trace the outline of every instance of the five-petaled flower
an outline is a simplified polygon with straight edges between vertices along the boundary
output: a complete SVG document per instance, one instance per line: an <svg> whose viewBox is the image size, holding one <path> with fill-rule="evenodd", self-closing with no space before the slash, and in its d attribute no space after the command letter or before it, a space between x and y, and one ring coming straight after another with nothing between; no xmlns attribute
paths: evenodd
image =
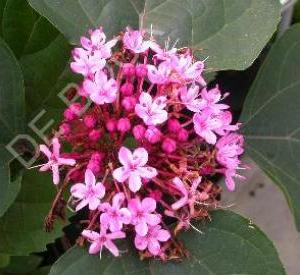
<svg viewBox="0 0 300 275"><path fill-rule="evenodd" d="M53 175L53 182L56 186L58 184L60 180L59 173L59 166L64 165L74 166L77 162L73 159L69 158L64 158L60 157L60 144L58 138L53 138L52 141L52 153L46 145L40 145L40 151L44 154L45 154L48 159L47 163L41 166L40 171L46 171L50 169L52 171Z"/></svg>
<svg viewBox="0 0 300 275"><path fill-rule="evenodd" d="M160 96L158 97L153 100L150 94L144 92L140 94L139 100L139 104L136 104L135 109L136 114L141 118L142 118L145 124L149 126L150 125L155 125L164 123L167 119L168 118L168 114L166 110L165 110L167 98L164 96Z"/></svg>
<svg viewBox="0 0 300 275"><path fill-rule="evenodd" d="M124 202L125 198L125 194L120 192L115 195L112 200L112 205L106 202L101 204L100 208L103 212L100 217L101 226L102 225L104 225L109 227L110 231L114 232L122 230L123 224L129 224L131 221L131 215L130 211L126 208L125 207L121 208L121 206Z"/></svg>
<svg viewBox="0 0 300 275"><path fill-rule="evenodd" d="M99 206L101 201L100 200L104 197L105 193L105 189L104 185L100 182L96 183L96 179L92 171L88 169L87 169L85 173L85 183L78 183L72 186L71 189L71 193L73 197L77 198L81 201L80 202L76 207L76 211L78 211L87 205L88 205L90 210L95 210Z"/></svg>
<svg viewBox="0 0 300 275"><path fill-rule="evenodd" d="M145 166L148 161L148 152L143 147L135 149L133 153L126 147L121 147L118 154L120 163L124 166L118 168L113 171L113 177L119 182L125 182L127 179L129 183L129 189L133 192L137 192L141 188L142 184L142 178L149 179L154 178L157 174L157 170L154 168L149 166Z"/></svg>
<svg viewBox="0 0 300 275"><path fill-rule="evenodd" d="M139 250L145 250L147 247L151 254L155 256L159 255L161 251L160 242L165 242L169 240L171 236L168 230L162 229L160 225L156 225L154 226L150 226L146 235L142 236L137 234L135 237L134 244L135 242L135 247Z"/></svg>
<svg viewBox="0 0 300 275"><path fill-rule="evenodd" d="M97 254L99 251L101 256L101 254L103 247L106 247L115 257L119 256L119 250L117 247L113 242L113 240L120 239L124 239L126 236L124 232L120 231L109 233L107 233L107 228L105 227L101 227L100 232L100 233L90 230L83 230L82 235L83 236L88 239L91 243L89 250L90 255L91 254Z"/></svg>
<svg viewBox="0 0 300 275"><path fill-rule="evenodd" d="M158 214L152 213L155 211L156 207L156 202L153 198L147 197L142 200L141 202L139 198L137 198L131 199L128 204L128 209L130 210L132 218L131 223L135 226L135 230L137 234L141 236L145 236L148 232L148 228L149 226L153 226L159 224L161 220L161 216Z"/></svg>

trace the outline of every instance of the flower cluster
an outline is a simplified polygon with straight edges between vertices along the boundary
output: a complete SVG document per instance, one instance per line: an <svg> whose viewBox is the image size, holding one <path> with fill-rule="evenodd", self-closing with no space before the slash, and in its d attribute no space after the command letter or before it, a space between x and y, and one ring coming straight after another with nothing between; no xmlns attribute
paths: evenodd
<svg viewBox="0 0 300 275"><path fill-rule="evenodd" d="M128 29L123 33L108 42L102 28L90 32L90 37L81 37L81 47L73 50L71 68L74 72L83 75L83 80L77 92L81 100L72 104L64 112L64 118L52 141L52 151L44 145L39 146L41 151L49 160L41 167L40 171L53 170L53 183L60 187L47 221L53 219L57 201L67 186L70 186L71 196L69 204L74 206L76 211L87 208L89 220L82 233L82 239L91 243L89 250L92 254L101 252L104 247L117 257L119 252L114 240L123 239L128 235L133 237L135 246L143 257L157 256L162 259L181 258L185 253L175 237L182 229L194 228L192 221L207 218L209 209L218 203L221 188L216 182L217 175L224 175L226 184L229 190L235 190L234 177L241 177L236 173L241 166L240 157L243 152L243 137L237 133L240 124L232 124L232 116L228 105L221 102L228 94L222 94L218 86L209 88L203 78L204 62L195 60L191 48L163 49L145 32ZM72 152L60 154L60 143L68 144L72 148ZM60 167L65 178L60 182L59 173Z"/></svg>

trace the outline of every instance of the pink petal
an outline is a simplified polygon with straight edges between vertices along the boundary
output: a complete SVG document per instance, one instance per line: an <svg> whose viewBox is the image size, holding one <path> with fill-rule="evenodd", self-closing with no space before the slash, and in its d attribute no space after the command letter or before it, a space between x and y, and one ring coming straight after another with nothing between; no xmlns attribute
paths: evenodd
<svg viewBox="0 0 300 275"><path fill-rule="evenodd" d="M52 165L51 167L53 175L53 182L55 185L59 184L60 179L59 176L59 169L58 165Z"/></svg>
<svg viewBox="0 0 300 275"><path fill-rule="evenodd" d="M148 249L151 254L155 256L159 254L160 252L160 246L159 242L155 239L154 238L150 238L150 240L148 242Z"/></svg>
<svg viewBox="0 0 300 275"><path fill-rule="evenodd" d="M116 169L113 172L113 178L119 182L123 182L127 180L130 174L129 175L129 170L127 168L123 167L120 167Z"/></svg>
<svg viewBox="0 0 300 275"><path fill-rule="evenodd" d="M98 183L96 183L95 187L93 189L97 198L102 199L104 197L105 193L105 189L104 185L100 182Z"/></svg>
<svg viewBox="0 0 300 275"><path fill-rule="evenodd" d="M161 229L158 231L157 240L159 240L161 242L165 242L170 239L171 236L168 230Z"/></svg>
<svg viewBox="0 0 300 275"><path fill-rule="evenodd" d="M177 210L181 208L187 204L188 204L188 198L186 197L184 197L180 199L176 202L171 205L171 206L173 210Z"/></svg>
<svg viewBox="0 0 300 275"><path fill-rule="evenodd" d="M86 185L90 185L94 186L96 182L96 179L93 173L90 169L86 169L85 174L85 181Z"/></svg>
<svg viewBox="0 0 300 275"><path fill-rule="evenodd" d="M136 192L140 189L142 185L141 178L137 173L133 172L132 172L129 177L129 189L133 192L135 193Z"/></svg>
<svg viewBox="0 0 300 275"><path fill-rule="evenodd" d="M123 231L117 231L119 232L115 232L107 234L107 238L112 239L110 240L119 239L123 239L127 236L126 235Z"/></svg>
<svg viewBox="0 0 300 275"><path fill-rule="evenodd" d="M128 204L128 207L130 211L132 214L136 214L138 212L142 210L142 206L140 200L136 198L135 199L131 199Z"/></svg>
<svg viewBox="0 0 300 275"><path fill-rule="evenodd" d="M90 254L95 254L99 252L101 249L102 251L102 246L103 246L101 242L97 241L93 242L90 246L89 251Z"/></svg>
<svg viewBox="0 0 300 275"><path fill-rule="evenodd" d="M148 166L144 167L138 167L137 170L139 174L142 178L150 179L155 177L158 174L156 169L152 167Z"/></svg>
<svg viewBox="0 0 300 275"><path fill-rule="evenodd" d="M67 165L74 166L76 163L77 162L73 159L62 158L58 158L58 163L63 165Z"/></svg>
<svg viewBox="0 0 300 275"><path fill-rule="evenodd" d="M148 245L148 242L146 237L142 237L138 235L136 235L134 242L135 246L138 250L142 250L141 251L146 249Z"/></svg>
<svg viewBox="0 0 300 275"><path fill-rule="evenodd" d="M39 147L40 151L46 155L48 159L50 159L52 154L51 152L46 145L40 145Z"/></svg>
<svg viewBox="0 0 300 275"><path fill-rule="evenodd" d="M113 197L112 202L113 207L119 209L123 202L124 202L125 198L125 197L124 193L120 192L118 193Z"/></svg>
<svg viewBox="0 0 300 275"><path fill-rule="evenodd" d="M88 239L93 241L98 239L100 235L100 234L94 231L90 230L83 230L81 234L86 238L88 238Z"/></svg>
<svg viewBox="0 0 300 275"><path fill-rule="evenodd" d="M48 163L45 164L39 168L40 169L38 170L43 172L49 170L51 167L52 166Z"/></svg>
<svg viewBox="0 0 300 275"><path fill-rule="evenodd" d="M147 214L146 216L146 220L149 225L153 226L159 224L161 221L161 216L158 214Z"/></svg>
<svg viewBox="0 0 300 275"><path fill-rule="evenodd" d="M184 184L179 177L175 177L172 182L173 182L176 187L182 194L187 196L188 194L188 192Z"/></svg>
<svg viewBox="0 0 300 275"><path fill-rule="evenodd" d="M83 183L80 183L73 185L70 190L73 197L81 199L85 197L86 191L86 185L82 184Z"/></svg>
<svg viewBox="0 0 300 275"><path fill-rule="evenodd" d="M89 199L88 198L89 205L89 209L92 210L96 210L100 204L100 200L98 198L94 197Z"/></svg>
<svg viewBox="0 0 300 275"><path fill-rule="evenodd" d="M150 213L154 211L155 211L156 207L156 201L152 198L144 198L142 201L142 208L144 212L146 212Z"/></svg>
<svg viewBox="0 0 300 275"><path fill-rule="evenodd" d="M84 200L80 200L82 201L77 205L75 210L78 212L80 210L89 204L89 201L86 199L82 199Z"/></svg>
<svg viewBox="0 0 300 275"><path fill-rule="evenodd" d="M146 235L148 232L148 226L146 222L141 222L136 225L135 226L135 230L138 235L142 236L146 236Z"/></svg>
<svg viewBox="0 0 300 275"><path fill-rule="evenodd" d="M133 163L138 166L144 166L148 161L148 154L147 150L141 147L136 149L135 149L132 156L133 156Z"/></svg>
<svg viewBox="0 0 300 275"><path fill-rule="evenodd" d="M122 165L127 167L128 166L132 163L133 159L132 153L131 152L128 148L124 147L121 147L119 151L118 156L119 160Z"/></svg>
<svg viewBox="0 0 300 275"><path fill-rule="evenodd" d="M130 211L126 208L122 208L120 209L121 219L124 224L129 224L131 221L131 215Z"/></svg>
<svg viewBox="0 0 300 275"><path fill-rule="evenodd" d="M60 144L58 138L53 138L52 141L53 150L53 154L58 158L60 154Z"/></svg>
<svg viewBox="0 0 300 275"><path fill-rule="evenodd" d="M100 222L101 226L107 227L110 222L111 218L110 217L107 213L102 213L100 216Z"/></svg>
<svg viewBox="0 0 300 275"><path fill-rule="evenodd" d="M111 240L107 240L104 244L105 247L116 257L120 256L119 255L119 251L117 247Z"/></svg>

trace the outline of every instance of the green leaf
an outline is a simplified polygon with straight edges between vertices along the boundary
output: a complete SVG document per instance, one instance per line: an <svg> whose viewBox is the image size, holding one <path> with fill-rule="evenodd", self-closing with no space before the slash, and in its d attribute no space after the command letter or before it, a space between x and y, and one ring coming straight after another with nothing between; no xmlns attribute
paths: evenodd
<svg viewBox="0 0 300 275"><path fill-rule="evenodd" d="M256 226L250 225L248 220L238 215L228 211L215 211L212 215L212 222L199 227L205 234L200 234L195 231L190 231L182 234L181 238L191 255L181 263L172 262L166 263L156 260L150 262L146 261L140 261L133 251L133 248L129 248L127 253L118 258L114 258L104 253L101 260L96 256L89 255L86 249L76 247L71 249L54 264L49 275L74 275L78 274L93 275L97 275L104 274L108 275L145 274L172 274L176 275L195 274L207 275L216 274L229 274L276 275L285 274L284 270L281 264L276 251L273 245L267 238Z"/></svg>
<svg viewBox="0 0 300 275"><path fill-rule="evenodd" d="M25 112L24 83L21 69L13 54L4 41L0 38L0 119L0 191L0 217L3 215L14 198L14 194L18 189L20 179L16 179L11 182L11 178L9 166L11 161L13 158L9 152L5 148L6 144L19 133L24 132Z"/></svg>
<svg viewBox="0 0 300 275"><path fill-rule="evenodd" d="M52 183L51 176L47 173L40 173L36 171L30 170L23 177L21 190L16 200L1 219L0 222L0 253L5 253L17 256L26 256L35 251L41 251L45 249L46 245L62 234L63 223L59 221L56 222L54 230L49 233L44 232L44 219L48 212L54 199L56 191Z"/></svg>
<svg viewBox="0 0 300 275"><path fill-rule="evenodd" d="M0 268L4 267L8 265L10 260L10 256L6 254L0 254Z"/></svg>
<svg viewBox="0 0 300 275"><path fill-rule="evenodd" d="M257 163L274 181L283 191L295 217L298 230L300 230L300 172L299 165L300 143L300 99L299 95L300 87L300 82L299 78L300 72L300 25L297 24L287 31L281 39L275 43L263 65L247 97L241 119L244 124L243 132L246 136L247 152Z"/></svg>
<svg viewBox="0 0 300 275"><path fill-rule="evenodd" d="M21 0L7 0L7 2L4 9L2 23L2 30L4 39L8 44L14 52L17 57L40 50L47 46L58 34L57 30L43 17L42 17L31 8L27 1Z"/></svg>
<svg viewBox="0 0 300 275"><path fill-rule="evenodd" d="M191 0L126 0L122 1L112 0L101 1L93 0L84 1L80 0L55 1L49 0L28 0L34 9L46 17L73 43L78 42L80 36L90 28L94 28L101 25L110 36L116 34L127 26L137 28L140 20L141 27L148 29L152 27L154 35L159 38L161 42L165 41L169 36L173 42L179 39L179 46L190 46L200 51L200 57L205 58L209 56L208 63L208 68L214 70L237 69L241 70L246 68L254 61L273 34L280 19L280 5L278 0L248 0L244 1L236 0Z"/></svg>
<svg viewBox="0 0 300 275"><path fill-rule="evenodd" d="M31 256L14 256L10 257L10 260L9 265L2 269L2 271L9 274L13 274L17 275L18 274L32 274L33 271L36 270L42 259L40 257L33 255L29 255Z"/></svg>

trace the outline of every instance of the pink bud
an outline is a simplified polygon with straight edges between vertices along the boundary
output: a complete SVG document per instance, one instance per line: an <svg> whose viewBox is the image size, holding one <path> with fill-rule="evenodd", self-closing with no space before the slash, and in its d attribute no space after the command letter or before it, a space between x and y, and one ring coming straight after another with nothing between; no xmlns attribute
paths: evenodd
<svg viewBox="0 0 300 275"><path fill-rule="evenodd" d="M152 126L151 126L146 130L145 134L145 138L151 143L154 144L160 141L161 139L162 134L161 133L158 129Z"/></svg>
<svg viewBox="0 0 300 275"><path fill-rule="evenodd" d="M96 124L96 120L93 115L87 115L83 118L85 119L83 120L85 125L89 128L94 128Z"/></svg>
<svg viewBox="0 0 300 275"><path fill-rule="evenodd" d="M106 127L109 132L113 132L115 131L117 127L117 123L116 119L112 118L113 119L109 119L106 124Z"/></svg>
<svg viewBox="0 0 300 275"><path fill-rule="evenodd" d="M174 133L178 133L178 131L182 128L178 120L176 119L169 119L167 124L168 128L169 131Z"/></svg>
<svg viewBox="0 0 300 275"><path fill-rule="evenodd" d="M120 89L121 93L125 96L131 96L133 94L134 88L133 84L129 82L127 82L123 84Z"/></svg>
<svg viewBox="0 0 300 275"><path fill-rule="evenodd" d="M95 161L100 162L104 159L105 155L103 152L96 152L91 155L91 160Z"/></svg>
<svg viewBox="0 0 300 275"><path fill-rule="evenodd" d="M101 166L99 162L94 160L90 160L87 166L87 169L89 169L95 174L99 173L101 169Z"/></svg>
<svg viewBox="0 0 300 275"><path fill-rule="evenodd" d="M75 115L79 116L82 109L82 107L80 103L74 103L70 105L69 108Z"/></svg>
<svg viewBox="0 0 300 275"><path fill-rule="evenodd" d="M176 143L173 139L169 138L165 138L162 144L162 149L167 153L171 153L175 151L176 149Z"/></svg>
<svg viewBox="0 0 300 275"><path fill-rule="evenodd" d="M144 64L140 64L136 66L136 76L142 78L146 76L147 76L147 71L148 73L147 66Z"/></svg>
<svg viewBox="0 0 300 275"><path fill-rule="evenodd" d="M125 110L130 111L134 109L136 104L136 98L134 97L125 97L122 101L122 106L123 106Z"/></svg>
<svg viewBox="0 0 300 275"><path fill-rule="evenodd" d="M135 74L135 66L131 63L126 63L122 65L123 74L126 76L134 76Z"/></svg>
<svg viewBox="0 0 300 275"><path fill-rule="evenodd" d="M67 135L71 132L71 128L69 124L67 123L62 123L59 128L59 132L63 135Z"/></svg>
<svg viewBox="0 0 300 275"><path fill-rule="evenodd" d="M136 140L141 140L143 139L145 135L146 129L143 125L139 124L141 125L138 125L134 126L133 130L133 134Z"/></svg>
<svg viewBox="0 0 300 275"><path fill-rule="evenodd" d="M183 142L187 141L189 137L189 134L187 130L182 128L183 129L180 129L177 135L177 140Z"/></svg>
<svg viewBox="0 0 300 275"><path fill-rule="evenodd" d="M73 111L71 111L68 107L66 110L65 108L64 115L63 113L65 120L70 121L74 120L77 116L75 115Z"/></svg>
<svg viewBox="0 0 300 275"><path fill-rule="evenodd" d="M98 141L101 137L102 134L100 130L96 130L94 129L90 131L89 134L89 139L92 141Z"/></svg>
<svg viewBox="0 0 300 275"><path fill-rule="evenodd" d="M127 118L122 118L118 120L117 127L118 131L125 133L125 132L129 131L131 127L130 120Z"/></svg>

